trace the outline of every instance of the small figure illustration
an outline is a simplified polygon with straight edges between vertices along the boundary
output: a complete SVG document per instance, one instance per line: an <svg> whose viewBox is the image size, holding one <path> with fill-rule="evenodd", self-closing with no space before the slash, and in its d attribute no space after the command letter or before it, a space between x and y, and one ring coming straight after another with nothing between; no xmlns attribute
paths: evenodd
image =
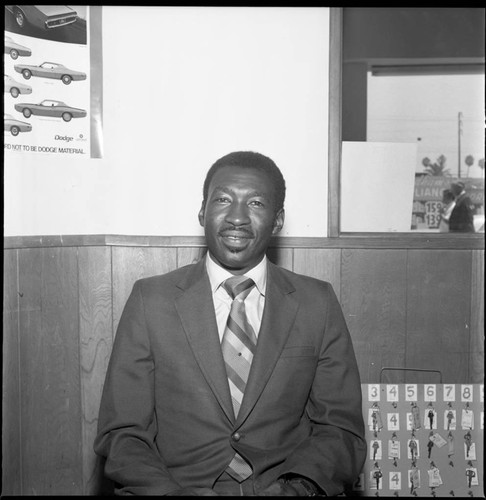
<svg viewBox="0 0 486 500"><path fill-rule="evenodd" d="M416 403L412 401L412 429L416 430L421 428L420 415L419 409Z"/></svg>
<svg viewBox="0 0 486 500"><path fill-rule="evenodd" d="M433 440L432 442L429 438L427 445L428 449L428 457L430 460L431 456L431 452L434 445ZM432 433L432 431L430 435L434 434Z"/></svg>
<svg viewBox="0 0 486 500"><path fill-rule="evenodd" d="M376 409L374 412L373 410L371 417L372 415L372 425L373 431L376 431L377 429L377 424L378 420L377 418L377 414Z"/></svg>
<svg viewBox="0 0 486 500"><path fill-rule="evenodd" d="M415 440L415 439L412 438L409 443L410 453L411 451L411 457L413 461L416 458L417 444Z"/></svg>
<svg viewBox="0 0 486 500"><path fill-rule="evenodd" d="M410 473L409 475L411 488L410 489L410 494L414 494L416 489L419 487L419 472L418 470L414 465L411 471L410 469Z"/></svg>
<svg viewBox="0 0 486 500"><path fill-rule="evenodd" d="M377 403L375 402L372 407L372 412L371 416L372 420L372 429L375 433L375 438L376 436L376 432L379 432L383 427L383 425L381 417L380 410Z"/></svg>
<svg viewBox="0 0 486 500"><path fill-rule="evenodd" d="M450 427L452 422L454 418L454 414L452 410L449 410L447 413L446 418L447 416L447 430L450 430Z"/></svg>
<svg viewBox="0 0 486 500"><path fill-rule="evenodd" d="M428 472L429 474L429 485L432 489L433 488L439 487L443 483L441 478L439 469L432 460L430 466L430 468Z"/></svg>
<svg viewBox="0 0 486 500"><path fill-rule="evenodd" d="M466 446L466 457L469 457L469 454L472 443L472 437L470 431L468 431L464 436L464 438Z"/></svg>
<svg viewBox="0 0 486 500"><path fill-rule="evenodd" d="M455 451L454 444L454 437L451 431L450 430L447 437L448 443L448 456L449 458L453 455Z"/></svg>

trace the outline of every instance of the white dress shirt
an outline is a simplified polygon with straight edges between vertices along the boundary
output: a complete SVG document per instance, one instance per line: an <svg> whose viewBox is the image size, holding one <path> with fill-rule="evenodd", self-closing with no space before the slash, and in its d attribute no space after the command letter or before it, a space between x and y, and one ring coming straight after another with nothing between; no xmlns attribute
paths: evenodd
<svg viewBox="0 0 486 500"><path fill-rule="evenodd" d="M439 226L439 232L449 232L449 221L452 211L456 205L455 201L451 201L445 208L440 218Z"/></svg>
<svg viewBox="0 0 486 500"><path fill-rule="evenodd" d="M208 252L206 258L206 268L209 276L214 304L219 336L221 342L229 313L231 307L232 299L222 285L225 280L234 275L215 262ZM267 258L265 255L261 262L244 274L247 277L253 279L256 285L250 292L245 300L245 308L248 319L257 337L259 332L264 309L267 274Z"/></svg>

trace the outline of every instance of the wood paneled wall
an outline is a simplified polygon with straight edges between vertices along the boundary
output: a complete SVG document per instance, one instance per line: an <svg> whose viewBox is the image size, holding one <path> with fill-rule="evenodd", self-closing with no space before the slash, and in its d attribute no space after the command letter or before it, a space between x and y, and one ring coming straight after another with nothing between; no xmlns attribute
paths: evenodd
<svg viewBox="0 0 486 500"><path fill-rule="evenodd" d="M98 406L113 340L124 304L136 279L168 271L197 260L204 254L204 248L195 246L129 246L115 245L43 246L32 248L8 248L4 250L3 418L3 495L97 495L110 493L110 483L103 481L101 460L95 456L92 446L96 431ZM421 368L441 371L443 383L482 383L484 378L484 249L372 248L286 248L270 248L269 258L288 269L332 282L341 302L353 340L363 383L440 381L433 374L421 372L386 371L387 380L381 380L382 367Z"/></svg>

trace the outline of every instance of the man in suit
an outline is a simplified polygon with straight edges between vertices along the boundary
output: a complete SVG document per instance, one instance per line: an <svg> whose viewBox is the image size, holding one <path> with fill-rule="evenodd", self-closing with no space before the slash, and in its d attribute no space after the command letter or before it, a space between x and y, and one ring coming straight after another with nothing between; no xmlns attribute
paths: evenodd
<svg viewBox="0 0 486 500"><path fill-rule="evenodd" d="M451 184L451 190L455 197L455 205L450 215L449 222L449 232L475 232L474 225L474 206L470 198L466 195L465 186L463 182L459 181Z"/></svg>
<svg viewBox="0 0 486 500"><path fill-rule="evenodd" d="M208 252L202 260L163 275L137 280L121 316L104 386L94 451L106 458L105 474L114 481L117 494L162 495L276 495L288 496L337 495L351 488L361 471L366 455L359 374L351 341L339 303L330 283L284 270L270 262L265 255L272 237L281 230L284 222L285 180L273 161L262 154L242 151L228 154L215 162L206 175L199 220L205 231ZM244 280L245 298L227 290L226 279ZM228 329L248 335L228 346ZM227 349L235 349L228 361ZM247 374L238 371L244 364Z"/></svg>

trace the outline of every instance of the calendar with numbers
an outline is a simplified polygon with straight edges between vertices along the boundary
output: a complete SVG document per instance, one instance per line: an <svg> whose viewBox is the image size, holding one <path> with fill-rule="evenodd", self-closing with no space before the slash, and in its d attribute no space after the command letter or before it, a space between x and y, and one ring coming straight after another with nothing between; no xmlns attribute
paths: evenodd
<svg viewBox="0 0 486 500"><path fill-rule="evenodd" d="M354 496L484 497L483 455L484 415L484 384L377 384L362 384L363 412L368 449L365 465L351 492Z"/></svg>

